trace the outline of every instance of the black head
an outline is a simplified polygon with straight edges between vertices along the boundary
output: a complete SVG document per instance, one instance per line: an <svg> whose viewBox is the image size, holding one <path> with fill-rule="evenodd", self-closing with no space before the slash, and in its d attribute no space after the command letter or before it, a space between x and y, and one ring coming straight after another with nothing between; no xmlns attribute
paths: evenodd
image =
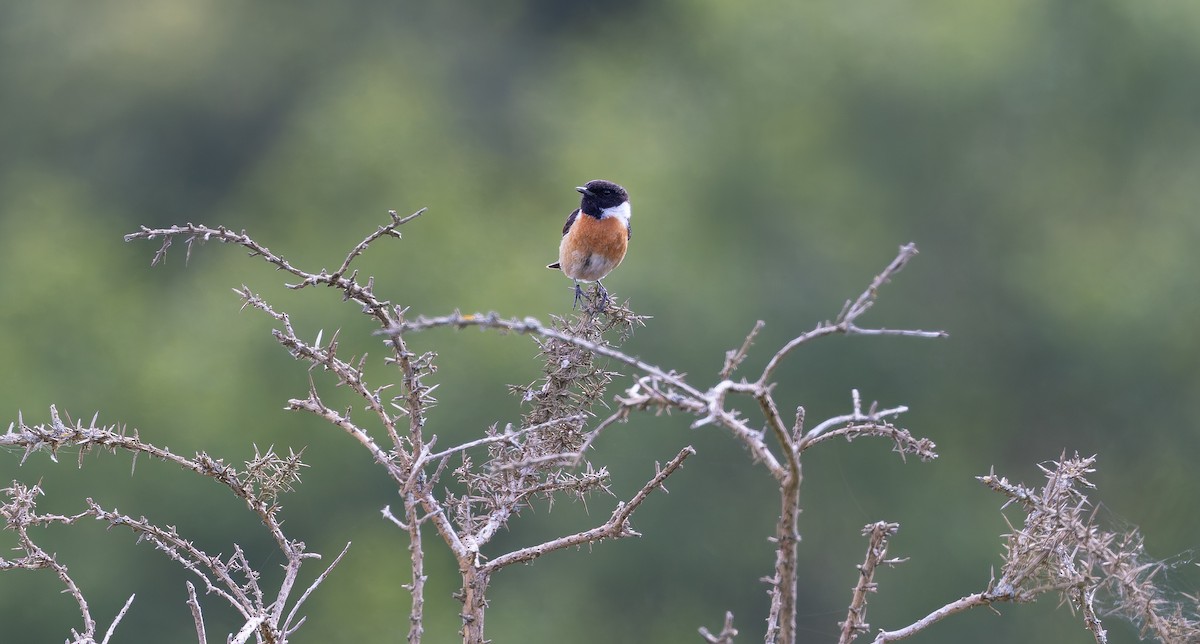
<svg viewBox="0 0 1200 644"><path fill-rule="evenodd" d="M599 216L602 210L615 207L620 205L628 200L628 194L624 188L617 184L606 180L593 180L582 186L575 189L583 195L581 202L581 208L584 213L594 216Z"/></svg>

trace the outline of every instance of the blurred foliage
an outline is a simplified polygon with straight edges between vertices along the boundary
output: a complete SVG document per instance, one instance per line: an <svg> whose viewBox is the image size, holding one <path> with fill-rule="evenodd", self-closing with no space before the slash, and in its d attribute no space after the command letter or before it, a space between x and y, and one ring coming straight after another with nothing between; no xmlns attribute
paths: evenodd
<svg viewBox="0 0 1200 644"><path fill-rule="evenodd" d="M991 468L1036 482L1035 463L1069 451L1100 454L1097 484L1110 512L1142 528L1163 558L1196 546L1200 431L1191 405L1200 393L1200 215L1200 83L1200 5L1188 2L731 2L708 0L663 2L331 3L51 2L0 3L0 360L0 411L42 417L49 406L137 427L149 442L241 461L255 444L308 449L304 484L283 499L291 534L330 556L351 540L351 553L314 599L298 641L398 641L406 628L404 536L377 515L394 498L385 479L352 443L317 421L281 410L307 386L307 373L273 343L265 316L241 312L230 288L246 282L310 334L342 328L344 346L381 356L366 320L329 293L285 291L276 272L226 247L174 248L164 268L149 269L153 246L120 241L135 227L193 221L242 229L306 269L333 266L393 209L431 211L360 260L382 295L422 313L486 310L545 318L570 306L569 282L546 269L579 182L600 177L622 182L633 195L637 235L608 288L654 319L629 342L629 351L706 383L758 318L768 322L745 369L753 373L781 343L835 313L909 240L923 251L868 316L877 325L948 329L949 341L835 338L804 349L779 371L781 403L807 405L810 420L847 411L851 386L886 404L910 404L904 424L937 441L943 458L929 465L899 463L884 444L825 445L808 457L803 495L801 633L832 642L862 556L861 525L880 519L902 523L890 552L911 562L879 574L869 622L894 628L985 584L1005 529L997 497L970 478ZM774 488L730 439L677 418L635 417L596 446L625 496L685 442L700 452L634 520L646 537L553 556L496 577L488 626L494 641L690 642L732 609L746 642L761 638L775 503ZM223 553L237 540L269 563L270 545L251 517L213 484L146 461L130 477L128 456L90 455L84 468L11 453L0 460L0 481L44 479L46 511L74 511L86 497L167 523ZM183 574L127 534L95 528L47 531L47 542L77 574L102 624L138 591L119 641L189 641ZM431 331L413 342L440 352L439 399L429 430L453 441L521 415L504 384L530 382L539 371L528 338ZM920 638L926 642L1091 642L1076 618L1046 602L954 617ZM78 616L49 574L0 575L4 641L60 641ZM505 539L514 546L600 521L610 507L597 500L524 514ZM454 563L430 536L428 642L455 639ZM210 634L233 622L209 601ZM1133 626L1110 624L1114 642L1136 640Z"/></svg>

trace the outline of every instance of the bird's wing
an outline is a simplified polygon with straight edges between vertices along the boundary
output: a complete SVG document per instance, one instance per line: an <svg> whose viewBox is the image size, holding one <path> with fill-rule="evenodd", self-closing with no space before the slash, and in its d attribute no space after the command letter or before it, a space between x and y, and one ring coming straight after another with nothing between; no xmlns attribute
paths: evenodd
<svg viewBox="0 0 1200 644"><path fill-rule="evenodd" d="M627 231L627 241L632 239L632 225L630 220L626 225Z"/></svg>
<svg viewBox="0 0 1200 644"><path fill-rule="evenodd" d="M565 236L575 221L581 210L576 208L573 212L571 212L566 221L562 230L563 237Z"/></svg>

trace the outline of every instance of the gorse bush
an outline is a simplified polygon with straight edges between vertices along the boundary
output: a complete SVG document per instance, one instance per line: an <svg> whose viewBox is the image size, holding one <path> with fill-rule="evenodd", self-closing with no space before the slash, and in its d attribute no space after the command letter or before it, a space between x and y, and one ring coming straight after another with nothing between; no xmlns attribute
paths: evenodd
<svg viewBox="0 0 1200 644"><path fill-rule="evenodd" d="M398 229L423 213L396 215L349 251L335 271L306 272L242 232L191 224L131 233L126 240L163 240L152 261L159 263L178 240L192 253L197 242L216 241L237 245L289 275L291 289L330 287L372 319L388 354L381 370L369 366L365 357L342 355L338 333L308 341L299 337L290 315L245 286L235 288L244 305L274 320L273 338L305 369L328 372L358 399L358 406L334 408L316 380L286 408L315 415L367 453L395 487L401 505L381 509L405 541L410 578L404 582L411 599L407 613L394 619L411 644L424 638L428 602L450 600L429 594L426 556L431 548L445 549L457 563L462 641L483 644L493 576L514 564L527 563L560 550L640 535L633 523L648 496L657 493L697 450L690 444L664 454L633 495L616 501L603 519L528 546L505 550L494 539L502 530L520 530L519 516L536 502L611 496L612 473L593 459L593 448L610 427L645 413L682 415L693 430L726 432L747 450L747 466L762 468L776 484L780 508L773 534L774 563L763 562L769 597L766 642L791 644L797 640L801 492L804 460L811 449L834 439L882 438L900 458L937 459L935 443L895 424L907 408L866 403L855 389L848 412L812 423L802 405L786 415L777 404L774 373L798 347L832 335L888 335L938 339L944 332L861 326L882 289L918 252L910 243L837 315L778 347L758 374L738 375L764 323L759 322L736 348L726 351L718 377L707 383L624 352L621 344L648 320L617 299L593 290L581 311L548 321L488 314L423 315L377 296L374 277L360 277L354 261L380 239L399 237ZM49 422L31 423L21 416L0 439L23 462L36 452L84 454L97 449L143 455L218 482L254 513L282 558L283 576L269 574L231 538L227 556L205 550L175 527L86 499L75 514L41 513L38 508L41 486L13 480L0 507L16 554L0 559L0 570L52 571L78 606L83 623L69 630L73 644L117 641L118 626L136 600L132 595L113 618L98 620L63 556L42 547L39 530L93 519L134 535L186 570L191 579L185 586L198 642L208 642L204 604L226 603L241 619L240 629L216 637L235 642L284 643L303 628L306 602L337 569L348 547L328 560L286 530L278 497L295 489L306 466L298 453L255 449L253 458L237 465L202 452L180 455L120 426L83 422L51 408ZM838 623L840 643L866 636L883 643L906 638L962 610L1057 595L1081 616L1083 626L1097 642L1108 642L1103 620L1112 614L1135 622L1145 635L1166 642L1198 641L1200 628L1195 597L1176 602L1156 582L1162 564L1147 556L1137 531L1111 531L1098 523L1087 477L1096 459L1065 455L1042 466L1047 480L1040 488L1013 483L992 473L979 478L1020 511L1003 543L1004 563L986 588L943 605L906 627L873 629L867 620L869 598L888 595L877 579L880 568L905 561L889 554L889 540L901 526L883 519L865 525L866 553L855 575L846 561L850 590L845 618ZM534 338L543 367L538 380L508 386L524 406L520 424L492 425L478 436L455 445L441 445L428 425L437 386L437 354L411 350L412 335L467 327ZM719 632L698 628L707 642L733 642L737 634L733 613L726 614ZM619 376L633 380L620 394L608 394ZM734 582L753 588L757 578Z"/></svg>

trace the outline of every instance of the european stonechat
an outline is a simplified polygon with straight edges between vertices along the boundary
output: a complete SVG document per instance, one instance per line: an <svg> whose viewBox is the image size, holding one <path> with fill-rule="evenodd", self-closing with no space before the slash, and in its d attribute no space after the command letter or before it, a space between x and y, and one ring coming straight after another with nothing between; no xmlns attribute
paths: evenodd
<svg viewBox="0 0 1200 644"><path fill-rule="evenodd" d="M603 180L593 180L576 189L582 196L580 207L569 215L564 226L559 251L559 261L548 265L549 269L561 269L564 274L575 281L575 307L584 295L579 282L596 282L599 287L602 308L609 296L600 281L622 262L632 235L630 202L626 190L618 184Z"/></svg>

